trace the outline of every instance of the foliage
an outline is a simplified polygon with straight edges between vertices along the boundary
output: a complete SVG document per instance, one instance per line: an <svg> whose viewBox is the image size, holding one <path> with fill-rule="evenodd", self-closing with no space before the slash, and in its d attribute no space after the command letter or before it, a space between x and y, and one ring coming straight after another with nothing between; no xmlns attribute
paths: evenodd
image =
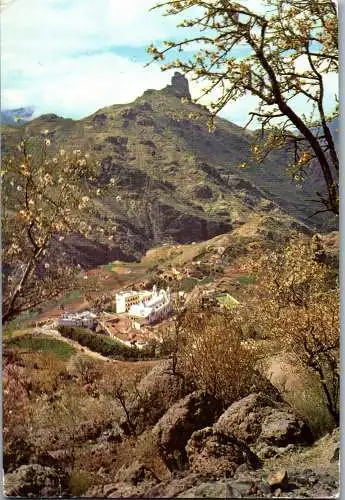
<svg viewBox="0 0 345 500"><path fill-rule="evenodd" d="M115 339L96 333L84 328L72 327L64 327L59 327L60 332L64 337L72 339L91 350L99 353L110 358L122 360L132 360L145 359L154 357L154 354L151 348L139 350L136 346L130 347L125 345Z"/></svg>
<svg viewBox="0 0 345 500"><path fill-rule="evenodd" d="M253 313L257 322L261 324L269 338L275 341L279 349L286 348L291 350L305 367L316 375L327 404L328 409L337 426L339 422L339 347L340 343L339 328L339 286L334 280L334 270L318 260L312 241L300 237L293 239L285 249L265 255L257 265L257 271L260 276L258 284L258 294L254 299L258 305L254 308Z"/></svg>
<svg viewBox="0 0 345 500"><path fill-rule="evenodd" d="M80 378L85 384L89 384L99 379L101 375L99 369L98 369L94 360L88 356L80 353L78 353L71 357L68 364L67 368L68 372L75 376Z"/></svg>
<svg viewBox="0 0 345 500"><path fill-rule="evenodd" d="M17 347L27 350L35 352L36 351L44 353L45 352L49 353L49 352L53 353L62 359L67 360L73 354L74 350L70 345L63 341L56 339L48 337L42 336L33 336L29 334L26 335L13 337L5 341L5 346L10 348Z"/></svg>
<svg viewBox="0 0 345 500"><path fill-rule="evenodd" d="M92 479L88 473L82 470L74 469L70 475L69 480L68 488L70 496L78 497L84 494L91 485L92 487Z"/></svg>
<svg viewBox="0 0 345 500"><path fill-rule="evenodd" d="M325 109L325 75L338 72L338 29L336 3L330 0L264 0L251 9L241 2L218 0L210 2L202 0L166 0L153 8L163 8L166 15L184 15L186 19L178 25L183 28L193 29L193 34L180 41L166 41L159 49L152 44L148 49L154 60L164 60L168 54L177 49L181 52L185 49L191 53L173 60L162 66L163 70L177 68L192 75L194 79L206 82L201 98L209 94L213 100L210 127L213 128L213 116L228 103L249 94L255 96L259 101L258 109L251 113L251 120L255 117L262 126L262 142L252 146L255 160L262 161L272 149L287 148L291 153L290 172L297 182L302 181L312 160L316 158L326 186L326 194L318 194L324 208L338 214L339 207L337 174L339 170L339 163L333 139L327 121L333 116L327 116ZM309 116L299 116L296 105L301 97L309 104ZM335 97L336 105L333 117L337 112L337 101ZM212 97L212 93L216 93L218 97Z"/></svg>
<svg viewBox="0 0 345 500"><path fill-rule="evenodd" d="M242 284L247 285L254 284L256 280L256 277L251 275L247 275L249 276L240 276L238 279L238 281Z"/></svg>
<svg viewBox="0 0 345 500"><path fill-rule="evenodd" d="M199 389L209 392L222 402L225 407L238 399L247 395L251 390L255 390L255 379L259 380L258 375L254 370L256 359L255 351L249 341L243 341L240 317L233 312L227 311L218 314L211 309L190 311L185 314L182 327L184 341L179 353L179 360L180 368L185 375L194 382Z"/></svg>
<svg viewBox="0 0 345 500"><path fill-rule="evenodd" d="M97 167L77 150L70 154L63 150L49 152L50 142L45 131L40 139L22 139L16 152L4 155L2 171L2 194L3 212L2 227L3 247L3 324L20 313L58 296L63 292L83 286L80 281L78 268L66 260L66 256L62 249L65 236L74 232L87 237L98 230L91 226L98 209L91 196L97 171ZM103 234L105 229L99 227L99 231Z"/></svg>

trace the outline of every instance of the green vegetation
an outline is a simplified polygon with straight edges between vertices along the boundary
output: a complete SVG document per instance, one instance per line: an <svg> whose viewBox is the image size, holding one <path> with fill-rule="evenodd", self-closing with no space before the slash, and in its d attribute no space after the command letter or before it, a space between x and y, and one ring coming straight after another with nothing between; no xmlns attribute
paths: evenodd
<svg viewBox="0 0 345 500"><path fill-rule="evenodd" d="M23 327L24 327L25 322L26 322L36 317L39 313L37 310L29 310L24 312L11 321L4 327L2 332L4 337L9 337L17 330Z"/></svg>
<svg viewBox="0 0 345 500"><path fill-rule="evenodd" d="M256 277L251 275L246 275L248 276L242 276L238 278L238 281L242 284L246 285L250 285L255 283L257 278Z"/></svg>
<svg viewBox="0 0 345 500"><path fill-rule="evenodd" d="M218 302L226 308L229 309L236 307L239 305L239 302L233 297L229 294L221 294L216 297L216 298Z"/></svg>
<svg viewBox="0 0 345 500"><path fill-rule="evenodd" d="M201 279L190 277L184 277L180 282L180 289L183 291L187 292L187 293L192 291L197 285L204 285L212 282L214 280L210 277L205 277L200 280Z"/></svg>
<svg viewBox="0 0 345 500"><path fill-rule="evenodd" d="M130 347L112 338L101 335L84 328L72 327L58 327L60 333L65 337L74 340L93 351L97 352L112 359L123 360L129 360L133 361L141 359L150 359L154 357L155 353L154 345L148 347L141 350L134 346Z"/></svg>
<svg viewBox="0 0 345 500"><path fill-rule="evenodd" d="M74 352L74 349L70 345L63 341L57 339L44 336L39 336L35 337L30 334L21 336L13 337L4 341L5 347L15 347L35 352L49 353L53 353L64 361L70 358Z"/></svg>

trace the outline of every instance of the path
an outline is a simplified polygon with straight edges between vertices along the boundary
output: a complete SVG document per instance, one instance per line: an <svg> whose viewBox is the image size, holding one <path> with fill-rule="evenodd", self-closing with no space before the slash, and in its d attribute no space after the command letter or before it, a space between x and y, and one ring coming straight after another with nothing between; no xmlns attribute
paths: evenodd
<svg viewBox="0 0 345 500"><path fill-rule="evenodd" d="M78 342L71 339L65 337L61 335L59 331L54 328L56 322L50 322L40 327L42 333L53 337L61 341L63 341L69 344L78 351L95 359L96 359L108 362L116 362L116 360L113 360L102 355L101 354L91 350L88 348L79 344Z"/></svg>
<svg viewBox="0 0 345 500"><path fill-rule="evenodd" d="M115 363L123 368L127 367L132 369L134 368L139 370L144 367L152 367L156 365L160 360L151 360L129 361L123 361L119 360L111 359L89 349L89 348L82 346L77 342L71 339L69 339L61 335L59 331L54 328L57 324L53 321L51 321L39 328L43 334L49 335L61 341L63 341L69 344L78 351L95 359L107 362Z"/></svg>

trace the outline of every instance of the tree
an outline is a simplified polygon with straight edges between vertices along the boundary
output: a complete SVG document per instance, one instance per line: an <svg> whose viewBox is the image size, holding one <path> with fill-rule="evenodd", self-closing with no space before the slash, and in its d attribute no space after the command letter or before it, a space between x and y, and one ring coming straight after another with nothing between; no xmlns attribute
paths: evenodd
<svg viewBox="0 0 345 500"><path fill-rule="evenodd" d="M339 425L340 360L339 355L340 342L339 327L339 287L333 270L326 264L321 262L312 242L304 238L297 237L292 239L286 248L266 255L255 265L257 274L260 278L257 285L257 293L252 295L253 307L252 318L265 330L266 334L275 344L280 353L285 349L293 353L305 368L312 371L317 378L328 409L336 425Z"/></svg>
<svg viewBox="0 0 345 500"><path fill-rule="evenodd" d="M219 91L219 96L211 105L211 127L215 115L228 103L248 94L258 97L259 107L252 112L250 121L256 118L262 126L262 141L252 146L254 157L260 161L273 149L285 149L291 153L290 171L296 181L302 181L312 160L316 158L326 186L326 193L318 193L318 201L324 205L323 211L339 213L338 184L339 162L333 139L327 121L337 114L337 103L333 115L327 116L325 109L325 75L338 71L338 37L336 4L331 0L262 0L261 9L258 1L255 10L248 8L244 3L227 0L171 0L158 4L153 8L165 8L165 15L181 15L191 11L191 15L178 26L194 30L195 36L188 37L182 41L164 41L164 47L158 48L152 45L148 49L154 60L164 60L171 51L188 49L193 44L192 57L184 56L163 65L161 69L180 68L185 73L193 74L193 79L207 81L200 99L213 91ZM310 115L300 116L293 101L302 95L310 105ZM238 57L238 51L245 55Z"/></svg>
<svg viewBox="0 0 345 500"><path fill-rule="evenodd" d="M49 152L50 142L48 131L39 139L26 139L21 141L16 152L3 155L2 186L2 198L3 280L3 323L7 322L17 315L59 295L64 292L81 286L80 270L62 249L63 241L68 234L78 233L86 237L104 233L104 229L95 224L100 212L93 198L101 191L96 182L97 168L87 155L82 155L79 149L70 154L63 150Z"/></svg>
<svg viewBox="0 0 345 500"><path fill-rule="evenodd" d="M216 312L211 308L202 310L198 308L189 310L185 316L182 327L184 342L179 349L179 365L180 369L187 379L192 381L198 389L211 393L222 403L224 407L256 390L266 390L266 385L255 369L257 358L255 346L248 341L244 340L241 327L242 321L241 316L231 311Z"/></svg>

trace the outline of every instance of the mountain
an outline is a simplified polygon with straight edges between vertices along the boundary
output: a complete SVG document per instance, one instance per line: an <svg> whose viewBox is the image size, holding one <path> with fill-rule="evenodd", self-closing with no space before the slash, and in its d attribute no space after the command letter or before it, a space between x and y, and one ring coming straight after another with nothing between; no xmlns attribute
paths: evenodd
<svg viewBox="0 0 345 500"><path fill-rule="evenodd" d="M15 109L3 110L0 111L0 120L1 124L12 125L18 126L32 119L34 111L34 107L24 107Z"/></svg>
<svg viewBox="0 0 345 500"><path fill-rule="evenodd" d="M104 209L117 226L112 243L107 240L92 242L75 235L63 247L85 266L93 266L120 258L128 260L138 259L150 248L166 242L186 243L205 240L230 231L247 222L253 214L272 215L284 224L306 230L330 230L336 227L336 222L327 214L321 214L311 219L318 206L307 201L308 196L294 185L285 175L286 155L275 153L260 166L250 160L251 147L255 134L223 119L217 118L215 132L209 133L207 125L209 113L205 107L191 102L188 81L176 72L170 84L161 90L147 90L132 103L106 107L83 119L76 121L59 117L54 114L44 115L16 128L5 127L3 131L3 151L8 150L15 145L19 135L38 136L43 129L48 130L52 148L79 149L101 163L99 181L107 186L112 176L117 179L112 193L100 199ZM248 163L247 168L238 168L244 162Z"/></svg>

